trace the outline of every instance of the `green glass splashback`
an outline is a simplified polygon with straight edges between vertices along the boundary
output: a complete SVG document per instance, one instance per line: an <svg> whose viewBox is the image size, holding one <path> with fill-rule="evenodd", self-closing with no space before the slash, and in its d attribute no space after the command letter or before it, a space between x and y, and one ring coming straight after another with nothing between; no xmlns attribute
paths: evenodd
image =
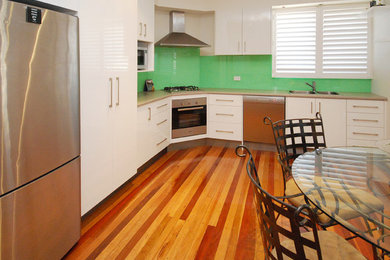
<svg viewBox="0 0 390 260"><path fill-rule="evenodd" d="M181 48L159 47L155 47L155 68L154 72L138 72L138 91L142 91L145 79L152 79L155 85L156 90L162 89L167 86L193 85L200 86L200 52L199 48Z"/></svg>
<svg viewBox="0 0 390 260"><path fill-rule="evenodd" d="M155 47L155 72L138 72L138 91L142 91L145 79L153 79L156 89L162 89L166 86L183 85L195 85L205 88L222 88L278 90L307 90L310 88L304 84L306 82L317 81L317 89L323 91L354 92L371 92L371 79L319 79L297 78L272 78L272 55L266 55L224 56L200 56L198 48L171 48ZM242 80L238 81L232 80L234 76L240 76Z"/></svg>

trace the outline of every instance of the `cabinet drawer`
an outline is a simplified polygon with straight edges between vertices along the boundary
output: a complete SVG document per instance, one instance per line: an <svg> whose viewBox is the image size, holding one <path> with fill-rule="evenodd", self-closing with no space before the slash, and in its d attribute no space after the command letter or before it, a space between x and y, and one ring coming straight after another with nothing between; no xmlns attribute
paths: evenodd
<svg viewBox="0 0 390 260"><path fill-rule="evenodd" d="M234 106L242 106L243 102L242 96L238 95L209 95L209 104L212 105Z"/></svg>
<svg viewBox="0 0 390 260"><path fill-rule="evenodd" d="M170 135L170 122L168 118L155 123L156 130L158 133L159 134L163 134L164 136L169 137ZM157 141L159 141L158 139Z"/></svg>
<svg viewBox="0 0 390 260"><path fill-rule="evenodd" d="M223 123L219 123L213 122L208 125L208 132L210 137L213 138L229 140L242 141L242 124Z"/></svg>
<svg viewBox="0 0 390 260"><path fill-rule="evenodd" d="M359 113L348 113L347 116L347 124L350 125L358 126L375 127L384 127L384 114L380 113L379 114Z"/></svg>
<svg viewBox="0 0 390 260"><path fill-rule="evenodd" d="M347 139L347 146L358 146L371 147L376 146L376 140L365 140L351 139Z"/></svg>
<svg viewBox="0 0 390 260"><path fill-rule="evenodd" d="M158 101L152 103L151 106L152 111L152 115L166 111L170 109L171 105L170 106L171 100L168 98Z"/></svg>
<svg viewBox="0 0 390 260"><path fill-rule="evenodd" d="M242 112L242 107L230 107L215 105L211 105L208 107L209 111L209 121L213 122L230 123L242 123L242 117L243 119Z"/></svg>
<svg viewBox="0 0 390 260"><path fill-rule="evenodd" d="M384 139L384 128L365 127L355 126L348 126L347 129L347 139L351 139L368 140L377 140Z"/></svg>
<svg viewBox="0 0 390 260"><path fill-rule="evenodd" d="M347 100L347 112L364 113L383 113L384 111L384 102L382 101L359 100Z"/></svg>

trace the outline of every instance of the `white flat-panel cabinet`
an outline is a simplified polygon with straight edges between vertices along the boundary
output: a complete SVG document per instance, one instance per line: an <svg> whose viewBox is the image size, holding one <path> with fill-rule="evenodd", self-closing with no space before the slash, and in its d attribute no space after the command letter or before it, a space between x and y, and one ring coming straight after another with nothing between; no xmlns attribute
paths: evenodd
<svg viewBox="0 0 390 260"><path fill-rule="evenodd" d="M243 50L242 35L242 8L237 9L231 4L227 2L225 6L221 6L216 10L215 15L215 55L237 55L242 54Z"/></svg>
<svg viewBox="0 0 390 260"><path fill-rule="evenodd" d="M347 138L346 137L347 132L346 121L346 100L336 99L316 99L316 112L320 112L321 116L322 116L327 146L329 147L340 146L345 146Z"/></svg>
<svg viewBox="0 0 390 260"><path fill-rule="evenodd" d="M138 0L138 25L137 23L138 40L143 41L150 42L154 42L154 0Z"/></svg>
<svg viewBox="0 0 390 260"><path fill-rule="evenodd" d="M271 54L271 4L267 1L264 0L260 1L249 0L239 1L227 0L229 1L218 1L215 13L215 55L250 55Z"/></svg>
<svg viewBox="0 0 390 260"><path fill-rule="evenodd" d="M323 120L326 142L328 147L337 146L346 146L346 100L342 99L331 99L309 98L302 98L286 97L286 119L303 118L314 118L317 112L320 112Z"/></svg>
<svg viewBox="0 0 390 260"><path fill-rule="evenodd" d="M207 127L208 137L218 139L222 139L236 141L243 141L243 97L239 95L209 95L208 100L207 115Z"/></svg>
<svg viewBox="0 0 390 260"><path fill-rule="evenodd" d="M286 107L285 112L285 119L304 118L311 118L315 116L315 107L316 107L314 98L293 98L287 97L285 107Z"/></svg>
<svg viewBox="0 0 390 260"><path fill-rule="evenodd" d="M154 102L138 107L137 132L137 167L141 166L165 148L170 144L171 126L171 98L167 98L162 100Z"/></svg>
<svg viewBox="0 0 390 260"><path fill-rule="evenodd" d="M102 0L82 0L80 4L79 16L80 20L80 68L81 104L81 206L82 215L87 212L122 184L136 173L136 129L134 125L137 119L137 109L136 50L137 46L136 35L136 2L115 0L108 5Z"/></svg>
<svg viewBox="0 0 390 260"><path fill-rule="evenodd" d="M242 35L243 47L243 54L248 55L264 55L271 54L271 7L272 1L244 0L243 17Z"/></svg>

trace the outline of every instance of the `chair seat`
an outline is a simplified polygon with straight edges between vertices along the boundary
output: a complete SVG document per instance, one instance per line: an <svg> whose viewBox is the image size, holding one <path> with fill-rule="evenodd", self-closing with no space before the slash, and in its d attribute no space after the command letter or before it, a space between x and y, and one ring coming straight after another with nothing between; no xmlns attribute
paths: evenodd
<svg viewBox="0 0 390 260"><path fill-rule="evenodd" d="M319 242L321 250L322 258L323 259L341 260L352 259L357 260L362 259L366 259L360 252L340 236L333 232L329 231L318 231ZM306 259L318 259L317 255L317 251L308 247L304 247ZM295 248L294 241L289 239L285 239L287 240L281 241L281 245L287 249L295 253ZM311 232L302 233L302 237L306 238L312 241L314 240L313 233ZM272 254L276 257L275 249L273 249ZM286 256L282 259L291 259Z"/></svg>
<svg viewBox="0 0 390 260"><path fill-rule="evenodd" d="M338 197L345 201L336 200L333 193L328 190L314 191L314 195L317 200L321 202L321 204L327 208L327 212L337 214L341 218L346 220L358 217L362 215L353 208L357 208L361 211L368 214L375 211L372 209L379 210L383 210L384 206L381 200L366 191L354 188L347 190L338 190L337 197ZM288 199L291 204L297 207L303 204L307 204L301 191L298 187L293 179L289 179L286 183L286 188L285 193L287 197L296 194L302 194L302 196L291 198ZM327 215L321 212L318 212L318 218L321 224L325 225L333 221ZM350 194L357 200L355 201L351 198ZM312 208L315 208L314 204Z"/></svg>

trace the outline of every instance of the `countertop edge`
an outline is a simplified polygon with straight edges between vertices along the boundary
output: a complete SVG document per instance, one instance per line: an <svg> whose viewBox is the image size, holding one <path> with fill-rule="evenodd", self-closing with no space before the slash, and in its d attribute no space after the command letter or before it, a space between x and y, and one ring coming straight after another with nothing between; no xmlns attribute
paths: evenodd
<svg viewBox="0 0 390 260"><path fill-rule="evenodd" d="M146 105L169 97L180 96L202 95L211 94L234 95L242 95L265 96L286 97L309 98L334 99L361 100L386 101L388 100L387 97L382 96L371 93L349 92L340 92L339 95L309 94L291 94L283 90L279 91L259 90L257 91L249 90L221 89L204 89L204 90L189 92L184 92L170 93L160 90L152 92L137 92L137 105L138 107Z"/></svg>

